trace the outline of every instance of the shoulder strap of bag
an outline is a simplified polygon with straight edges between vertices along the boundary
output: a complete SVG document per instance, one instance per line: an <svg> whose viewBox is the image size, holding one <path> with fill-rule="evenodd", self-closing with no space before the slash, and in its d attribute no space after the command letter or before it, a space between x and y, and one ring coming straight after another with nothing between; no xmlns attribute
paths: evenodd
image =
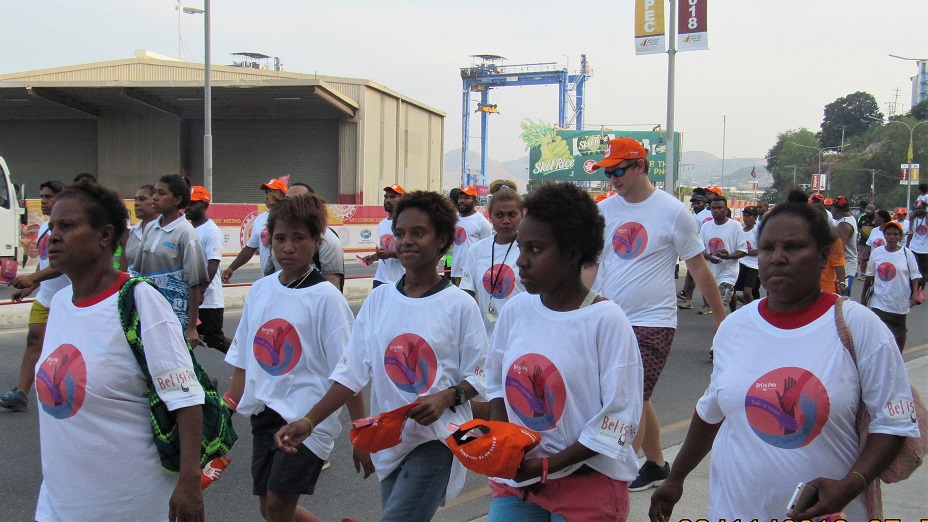
<svg viewBox="0 0 928 522"><path fill-rule="evenodd" d="M121 325L127 341L149 384L152 382L144 352L141 337L140 317L137 308L134 290L139 283L147 283L156 288L152 282L142 277L134 277L129 279L122 285L118 295L118 308Z"/></svg>
<svg viewBox="0 0 928 522"><path fill-rule="evenodd" d="M844 347L848 352L856 366L857 360L853 338L847 324L845 316L843 312L843 303L849 299L847 296L842 296L835 302L835 321L839 337Z"/></svg>

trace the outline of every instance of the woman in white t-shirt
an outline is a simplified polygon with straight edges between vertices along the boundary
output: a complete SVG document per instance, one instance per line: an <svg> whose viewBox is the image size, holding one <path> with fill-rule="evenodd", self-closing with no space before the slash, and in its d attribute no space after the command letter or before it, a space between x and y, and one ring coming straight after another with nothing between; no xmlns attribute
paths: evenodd
<svg viewBox="0 0 928 522"><path fill-rule="evenodd" d="M525 455L514 480L491 479L493 498L487 520L497 522L516 520L626 520L629 512L628 484L638 475L638 460L632 445L643 405L643 368L634 331L620 307L589 289L581 280L582 269L595 263L604 246L605 221L587 192L571 184L545 183L524 200L525 214L517 236L521 251L517 263L521 280L527 292L514 297L503 309L493 335L487 358L487 396L490 400L491 420L511 422L542 433L541 444Z"/></svg>
<svg viewBox="0 0 928 522"><path fill-rule="evenodd" d="M903 227L898 221L890 221L883 226L884 245L873 249L867 264L862 296L866 296L869 289L873 287L872 296L867 304L886 325L894 335L900 352L904 349L906 338L906 317L911 307L915 306L920 275L915 255L907 248L900 245L903 235Z"/></svg>
<svg viewBox="0 0 928 522"><path fill-rule="evenodd" d="M887 404L911 404L912 398L904 363L891 334L873 313L853 301L838 301L838 295L822 291L820 276L835 237L823 213L804 202L804 193L799 201L780 204L764 218L759 231L759 274L768 297L746 305L725 318L714 339L715 356L710 386L699 400L684 443L668 477L652 497L649 514L652 521L670 521L674 504L681 499L685 478L711 450L709 520L752 520L815 519L844 511L847 521L879 518L880 506L867 502L878 497L878 476L895 457L906 437L919 435L911 413L883 407ZM817 488L818 496L813 505L788 514L788 502L799 481ZM861 450L854 419L862 399L871 417L866 445ZM856 349L856 364L841 341L835 314L842 313Z"/></svg>
<svg viewBox="0 0 928 522"><path fill-rule="evenodd" d="M72 284L55 295L42 352L36 371L43 480L35 517L36 521L84 520L203 521L203 501L200 486L199 448L201 443L203 390L197 382L177 378L194 372L192 360L172 308L157 289L147 284L136 285L134 291L146 361L151 377L145 375L127 341L119 319L118 292L129 275L115 269L112 260L114 250L125 233L128 214L119 195L97 184L79 183L64 190L51 213L48 257L52 267L71 278ZM152 432L148 380L172 384L156 388L161 398L176 415L181 452L179 477L163 472Z"/></svg>
<svg viewBox="0 0 928 522"><path fill-rule="evenodd" d="M328 378L342 355L351 332L353 317L346 300L336 286L329 284L311 263L326 229L326 204L314 194L286 198L269 213L267 225L275 262L282 270L255 282L245 302L241 319L225 361L235 367L226 400L230 408L250 418L253 440L252 462L253 494L259 497L260 513L268 520L318 520L311 512L297 505L302 494L312 494L321 471L342 428L335 415L317 423L310 437L294 448L294 452L277 451L274 434L289 422L299 419L307 409L319 401L329 386ZM364 417L363 396L357 395L348 406L353 418Z"/></svg>
<svg viewBox="0 0 928 522"><path fill-rule="evenodd" d="M436 272L436 264L453 243L457 214L449 199L437 193L416 191L404 195L395 206L393 228L397 255L406 272L396 283L380 285L370 293L359 312L343 357L330 377L332 384L325 396L300 419L282 428L275 437L279 448L290 453L324 421L367 385L371 386L370 410L373 416L415 403L420 403L407 412L399 444L371 454L381 488L382 512L380 521L415 522L431 520L443 500L451 500L463 487L465 472L443 441L449 434L448 424L460 425L472 419L469 400L484 393L484 364L487 340L475 300Z"/></svg>
<svg viewBox="0 0 928 522"><path fill-rule="evenodd" d="M476 299L484 318L484 323L488 336L492 335L494 325L499 316L499 312L508 300L525 290L516 276L517 270L516 263L520 250L515 238L522 218L521 196L514 190L515 182L497 180L490 184L491 197L488 206L490 221L495 232L493 236L478 241L470 249L463 267L464 271L460 287Z"/></svg>

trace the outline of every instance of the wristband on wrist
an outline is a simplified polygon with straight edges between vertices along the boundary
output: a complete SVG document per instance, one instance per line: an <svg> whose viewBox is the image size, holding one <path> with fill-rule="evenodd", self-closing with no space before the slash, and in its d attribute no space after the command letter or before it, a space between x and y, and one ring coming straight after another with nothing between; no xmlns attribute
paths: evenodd
<svg viewBox="0 0 928 522"><path fill-rule="evenodd" d="M543 485L547 483L548 475L548 458L543 456L542 461L542 469L540 481Z"/></svg>
<svg viewBox="0 0 928 522"><path fill-rule="evenodd" d="M222 399L224 403L232 412L236 412L237 408L237 403L227 391L223 396Z"/></svg>
<svg viewBox="0 0 928 522"><path fill-rule="evenodd" d="M863 480L864 485L865 489L868 486L869 482L865 476L861 473L860 472L855 470L851 470L849 474L854 474L858 476Z"/></svg>
<svg viewBox="0 0 928 522"><path fill-rule="evenodd" d="M313 421L306 416L304 416L299 419L304 421L309 425L311 434L314 431L315 427Z"/></svg>

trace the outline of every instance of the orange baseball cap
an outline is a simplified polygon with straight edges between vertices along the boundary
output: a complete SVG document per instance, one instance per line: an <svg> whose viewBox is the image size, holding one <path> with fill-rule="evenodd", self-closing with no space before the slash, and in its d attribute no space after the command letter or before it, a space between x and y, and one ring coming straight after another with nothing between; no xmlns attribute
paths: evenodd
<svg viewBox="0 0 928 522"><path fill-rule="evenodd" d="M624 137L620 137L609 141L605 150L604 158L595 164L590 171L594 171L602 167L606 168L614 166L627 159L643 159L647 157L647 150L635 139Z"/></svg>
<svg viewBox="0 0 928 522"><path fill-rule="evenodd" d="M391 185L383 188L384 191L392 191L402 196L405 192L404 188L401 185L397 184L393 184Z"/></svg>
<svg viewBox="0 0 928 522"><path fill-rule="evenodd" d="M712 193L717 195L718 196L723 196L723 192L721 188L716 186L710 186L712 185L705 187L705 190Z"/></svg>
<svg viewBox="0 0 928 522"><path fill-rule="evenodd" d="M350 442L357 448L368 453L373 453L396 446L402 442L401 433L409 411L421 403L415 402L390 411L382 413L375 418L371 424L351 429L349 435Z"/></svg>
<svg viewBox="0 0 928 522"><path fill-rule="evenodd" d="M835 201L831 198L826 198L824 201L824 205L827 206L832 206L834 202Z"/></svg>
<svg viewBox="0 0 928 522"><path fill-rule="evenodd" d="M894 211L894 214L899 215L907 215L907 209L904 207L899 206L901 207L897 207Z"/></svg>
<svg viewBox="0 0 928 522"><path fill-rule="evenodd" d="M809 203L811 203L814 201L820 201L824 202L825 198L821 193L816 192L811 195L809 199Z"/></svg>
<svg viewBox="0 0 928 522"><path fill-rule="evenodd" d="M271 179L271 180L261 185L261 190L275 190L282 191L285 195L288 190L288 186L286 182L280 179Z"/></svg>
<svg viewBox="0 0 928 522"><path fill-rule="evenodd" d="M193 201L203 201L207 203L211 203L211 196L209 192L205 187L201 186L192 186L190 200Z"/></svg>
<svg viewBox="0 0 928 522"><path fill-rule="evenodd" d="M510 479L514 478L525 454L535 448L541 441L541 435L533 430L508 422L475 419L460 426L458 430L445 439L447 445L458 459L467 469L486 476ZM486 433L472 438L464 438L474 428L483 428Z"/></svg>
<svg viewBox="0 0 928 522"><path fill-rule="evenodd" d="M884 229L891 226L897 228L902 234L904 231L904 229L901 223L897 221L893 220L885 224Z"/></svg>
<svg viewBox="0 0 928 522"><path fill-rule="evenodd" d="M476 187L471 185L463 186L460 190L461 193L476 197L478 196L478 193Z"/></svg>

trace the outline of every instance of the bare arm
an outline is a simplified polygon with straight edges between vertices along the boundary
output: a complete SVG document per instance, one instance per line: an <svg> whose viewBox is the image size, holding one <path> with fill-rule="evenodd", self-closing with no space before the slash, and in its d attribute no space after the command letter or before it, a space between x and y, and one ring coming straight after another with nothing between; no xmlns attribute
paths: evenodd
<svg viewBox="0 0 928 522"><path fill-rule="evenodd" d="M204 521L204 511L202 491L200 485L200 451L202 435L202 407L198 405L182 408L175 411L179 434L180 452L180 475L176 486L170 498L169 505L169 521Z"/></svg>
<svg viewBox="0 0 928 522"><path fill-rule="evenodd" d="M217 272L220 265L220 260L216 259L207 261L207 269L208 281L211 283Z"/></svg>
<svg viewBox="0 0 928 522"><path fill-rule="evenodd" d="M694 412L683 446L674 461L669 476L651 497L651 505L649 511L649 517L652 522L669 522L673 508L682 496L684 481L690 472L697 467L710 451L721 424L710 424L706 422Z"/></svg>
<svg viewBox="0 0 928 522"><path fill-rule="evenodd" d="M199 306L202 301L203 292L199 284L189 288L188 301L188 323L186 333L186 338L192 348L200 344L197 328Z"/></svg>
<svg viewBox="0 0 928 522"><path fill-rule="evenodd" d="M817 488L819 493L818 502L802 513L790 514L796 520L814 519L820 516L842 511L846 505L864 491L865 487L882 473L894 459L903 445L905 437L886 434L871 433L867 438L866 444L857 460L842 479L836 480L819 477L808 483Z"/></svg>
<svg viewBox="0 0 928 522"><path fill-rule="evenodd" d="M18 289L23 289L36 286L40 283L57 277L61 275L61 273L49 267L44 268L46 269L39 270L30 275L25 275L17 277L9 284Z"/></svg>
<svg viewBox="0 0 928 522"><path fill-rule="evenodd" d="M291 453L296 453L296 447L304 441L312 432L312 427L321 422L347 403L356 395L354 391L335 381L320 401L302 418L286 425L275 434L275 441L281 450Z"/></svg>
<svg viewBox="0 0 928 522"><path fill-rule="evenodd" d="M235 368L232 375L229 386L226 391L234 400L238 404L241 400L244 391L245 383L245 370L241 368Z"/></svg>
<svg viewBox="0 0 928 522"><path fill-rule="evenodd" d="M688 270L692 275L697 287L708 303L713 313L714 319L714 330L717 330L722 321L726 315L726 310L722 302L720 293L714 277L709 269L708 265L701 255L697 255L685 261Z"/></svg>
<svg viewBox="0 0 928 522"><path fill-rule="evenodd" d="M258 250L255 248L245 246L236 257L229 266L222 274L222 280L224 284L229 284L233 272L249 261Z"/></svg>
<svg viewBox="0 0 928 522"><path fill-rule="evenodd" d="M490 407L490 420L495 421L499 421L508 422L508 415L506 411L504 400L500 398L491 400L489 403Z"/></svg>

